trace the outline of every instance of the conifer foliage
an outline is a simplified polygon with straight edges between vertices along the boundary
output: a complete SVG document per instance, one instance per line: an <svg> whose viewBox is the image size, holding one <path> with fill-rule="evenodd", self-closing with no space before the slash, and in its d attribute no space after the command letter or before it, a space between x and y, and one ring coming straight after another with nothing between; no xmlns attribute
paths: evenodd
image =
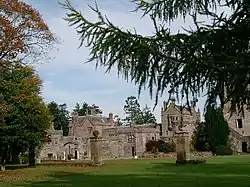
<svg viewBox="0 0 250 187"><path fill-rule="evenodd" d="M94 7L90 7L96 14L98 21L92 22L87 19L67 0L61 5L69 11L65 18L70 26L74 26L80 39L80 46L86 45L90 50L90 57L88 62L96 63L97 66L102 66L106 68L108 73L112 68L116 68L118 73L123 75L125 79L134 81L139 87L139 93L146 85L152 97L155 92L157 104L158 98L170 86L188 102L190 95L197 96L203 91L207 92L212 97L220 97L221 107L229 99L233 110L236 108L243 109L243 105L250 103L250 78L249 74L250 70L249 63L250 58L249 53L250 29L250 4L248 0L203 0L199 1L189 0L155 0L151 1L143 0L132 0L136 7L136 10L146 16L150 16L155 28L155 34L148 36L144 36L139 34L135 31L126 30L118 27L111 22L106 16L101 13L97 5ZM185 31L175 34L170 32L167 26L180 17L185 18L190 15L196 27L192 29L184 28ZM213 20L209 23L202 23L201 16L205 17L209 20ZM219 13L219 9L227 10L228 14L226 12ZM225 88L227 91L225 95Z"/></svg>

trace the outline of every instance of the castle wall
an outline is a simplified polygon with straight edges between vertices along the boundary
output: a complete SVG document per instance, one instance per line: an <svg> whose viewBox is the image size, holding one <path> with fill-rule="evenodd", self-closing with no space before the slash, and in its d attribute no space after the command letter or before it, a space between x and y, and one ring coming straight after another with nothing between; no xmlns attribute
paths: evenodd
<svg viewBox="0 0 250 187"><path fill-rule="evenodd" d="M116 158L120 156L119 141L117 138L115 138L110 139L105 139L102 141L101 148L102 157L105 158Z"/></svg>
<svg viewBox="0 0 250 187"><path fill-rule="evenodd" d="M244 116L241 114L239 114L236 112L231 115L231 112L229 111L229 107L227 104L224 109L224 116L227 121L229 126L236 131L244 136L250 136L250 124L249 126L250 118L250 111L245 106ZM242 128L238 128L237 125L237 120L240 119L242 120Z"/></svg>
<svg viewBox="0 0 250 187"><path fill-rule="evenodd" d="M228 124L230 131L230 137L233 150L237 151L235 152L240 152L245 151L243 145L245 142L247 145L247 151L250 152L250 124L249 126L250 118L250 112L247 106L244 107L244 116L240 113L237 111L232 114L230 111L230 104L228 103L229 104L225 104L223 112L225 118L228 123ZM239 120L242 122L240 126L239 124Z"/></svg>
<svg viewBox="0 0 250 187"><path fill-rule="evenodd" d="M182 123L184 126L184 128L183 129L189 132L189 136L191 140L191 138L193 133L196 127L197 122L200 122L200 112L196 112L194 104L191 108L191 113L187 108L183 108L182 113L180 110L180 106L175 105L174 101L170 103L168 107L166 104L166 102L164 102L164 106L162 109L162 138L168 140L168 139L172 139L175 131L178 130L178 125L180 125L182 121Z"/></svg>

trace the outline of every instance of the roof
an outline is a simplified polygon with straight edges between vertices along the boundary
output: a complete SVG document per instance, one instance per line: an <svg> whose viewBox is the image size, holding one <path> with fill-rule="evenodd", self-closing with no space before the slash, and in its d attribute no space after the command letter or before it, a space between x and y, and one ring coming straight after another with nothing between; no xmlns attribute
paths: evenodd
<svg viewBox="0 0 250 187"><path fill-rule="evenodd" d="M107 117L95 115L89 115L87 116L78 116L78 123L82 123L87 119L89 120L92 125L107 125L111 122L109 122L109 118Z"/></svg>

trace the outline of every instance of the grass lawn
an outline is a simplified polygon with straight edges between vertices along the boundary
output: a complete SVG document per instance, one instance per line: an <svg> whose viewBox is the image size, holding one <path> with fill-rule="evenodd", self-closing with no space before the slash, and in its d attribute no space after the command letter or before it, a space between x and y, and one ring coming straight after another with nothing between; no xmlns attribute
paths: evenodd
<svg viewBox="0 0 250 187"><path fill-rule="evenodd" d="M164 187L185 187L221 187L225 186L230 187L234 187L238 186L243 187L250 187L250 156L232 156L230 157L223 157L209 158L207 164L193 165L175 165L173 160L162 159L154 160L123 160L105 161L105 165L99 168L61 168L40 166L36 168L19 169L10 171L0 172L0 187L50 187L62 186L83 187Z"/></svg>

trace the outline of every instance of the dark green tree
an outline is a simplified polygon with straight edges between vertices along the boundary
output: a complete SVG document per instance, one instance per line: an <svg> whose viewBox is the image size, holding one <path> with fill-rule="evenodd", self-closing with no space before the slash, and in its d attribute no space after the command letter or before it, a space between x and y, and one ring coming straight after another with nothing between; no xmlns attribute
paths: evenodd
<svg viewBox="0 0 250 187"><path fill-rule="evenodd" d="M211 151L210 141L208 133L208 128L206 122L202 122L198 124L196 128L192 137L192 143L194 147L197 151Z"/></svg>
<svg viewBox="0 0 250 187"><path fill-rule="evenodd" d="M29 166L35 166L36 164L36 153L38 152L42 145L43 141L47 134L46 130L47 131L51 123L52 119L52 117L46 105L42 100L42 98L38 97L36 97L31 100L27 101L25 107L26 109L24 121L24 124L21 130L23 134L19 137L28 143L29 161Z"/></svg>
<svg viewBox="0 0 250 187"><path fill-rule="evenodd" d="M140 105L136 97L134 96L129 96L125 101L124 110L125 114L125 118L122 120L125 124L129 125L133 124L137 124L138 125L151 123L155 124L156 123L156 119L154 115L151 111L149 107L146 105L141 111Z"/></svg>
<svg viewBox="0 0 250 187"><path fill-rule="evenodd" d="M7 111L7 115L3 116L1 121L0 136L0 140L2 156L2 164L4 164L10 156L11 153L12 159L16 159L20 152L29 151L29 165L35 165L35 151L41 144L43 140L46 135L46 131L49 127L50 122L51 118L49 111L42 99L40 95L41 89L41 81L39 77L35 72L35 70L31 67L23 65L20 63L5 66L4 71L0 71L1 75L2 84L0 84L0 88L4 104L8 106L9 110Z"/></svg>
<svg viewBox="0 0 250 187"><path fill-rule="evenodd" d="M123 120L124 123L128 125L139 124L143 124L143 118L142 112L140 108L140 105L136 97L134 96L129 96L125 101L124 110L125 114L125 118Z"/></svg>
<svg viewBox="0 0 250 187"><path fill-rule="evenodd" d="M100 107L94 104L92 104L92 105L88 107L89 115L90 113L91 112L89 111L94 110L94 113L97 114L102 114L102 110L99 108Z"/></svg>
<svg viewBox="0 0 250 187"><path fill-rule="evenodd" d="M91 114L91 110L95 112L95 114L102 114L102 111L98 108L100 107L94 104L90 105L85 102L84 102L80 108L80 104L78 103L76 103L76 105L73 111L76 112L78 112L79 117L80 116L84 116L89 115Z"/></svg>
<svg viewBox="0 0 250 187"><path fill-rule="evenodd" d="M143 108L142 113L143 124L147 124L149 123L156 124L156 119L154 115L151 111L150 107L148 107L147 105Z"/></svg>
<svg viewBox="0 0 250 187"><path fill-rule="evenodd" d="M53 101L54 102L49 103L48 106L49 109L52 116L53 116L54 127L57 131L58 130L62 129L63 131L63 135L66 136L68 135L68 131L69 117L69 111L67 109L67 105L65 104L58 105L57 103Z"/></svg>
<svg viewBox="0 0 250 187"><path fill-rule="evenodd" d="M221 146L228 147L229 133L230 133L227 121L225 120L222 109L220 108L215 108L217 107L213 104L209 104L206 108L205 117L206 126L208 137L209 137L211 150L214 152L216 151L216 147Z"/></svg>
<svg viewBox="0 0 250 187"><path fill-rule="evenodd" d="M88 62L92 62L99 66L106 68L108 73L112 68L117 68L118 74L122 74L126 80L130 80L139 86L139 93L144 86L148 87L151 97L155 91L157 105L158 96L163 94L165 90L170 88L174 90L177 95L181 92L181 97L187 100L188 104L190 95L196 97L202 92L212 93L208 97L219 97L222 109L225 101L230 101L232 112L236 107L243 109L244 104L250 104L250 78L249 74L250 70L249 62L250 58L249 53L250 29L250 4L248 0L204 0L200 1L186 0L156 0L152 1L140 0L132 0L138 13L151 18L155 31L151 36L144 36L137 33L136 30L128 30L120 28L110 22L111 21L99 11L98 6L94 7L90 7L99 19L95 22L91 22L70 4L69 0L67 0L61 5L69 11L65 19L71 26L75 27L80 39L80 46L86 45L90 50ZM194 28L185 28L176 33L172 33L168 27L172 22L181 17L185 20L188 15L193 18ZM228 10L231 13L227 14L225 12L219 13L218 9ZM203 17L207 17L208 22L202 22Z"/></svg>
<svg viewBox="0 0 250 187"><path fill-rule="evenodd" d="M75 108L73 110L74 112L78 112L79 114L80 108L80 104L78 103L76 103Z"/></svg>
<svg viewBox="0 0 250 187"><path fill-rule="evenodd" d="M115 115L114 118L115 122L116 120L117 126L122 126L123 124L122 119L117 115Z"/></svg>
<svg viewBox="0 0 250 187"><path fill-rule="evenodd" d="M85 116L89 114L89 106L85 101L80 108L80 104L78 103L77 102L74 110L74 112L78 112L78 115L81 116Z"/></svg>

